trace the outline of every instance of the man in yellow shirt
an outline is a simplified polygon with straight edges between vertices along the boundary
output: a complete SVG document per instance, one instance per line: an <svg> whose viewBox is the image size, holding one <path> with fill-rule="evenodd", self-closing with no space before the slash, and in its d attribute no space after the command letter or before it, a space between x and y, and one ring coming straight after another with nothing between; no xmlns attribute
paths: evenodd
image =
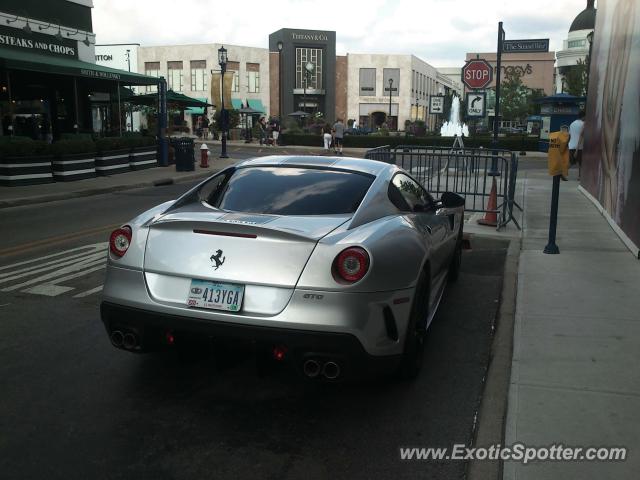
<svg viewBox="0 0 640 480"><path fill-rule="evenodd" d="M568 146L570 136L568 130L568 126L562 125L560 131L550 133L549 138L548 161L548 165L549 175L553 176L560 175L563 181L567 180L570 158L570 154Z"/></svg>

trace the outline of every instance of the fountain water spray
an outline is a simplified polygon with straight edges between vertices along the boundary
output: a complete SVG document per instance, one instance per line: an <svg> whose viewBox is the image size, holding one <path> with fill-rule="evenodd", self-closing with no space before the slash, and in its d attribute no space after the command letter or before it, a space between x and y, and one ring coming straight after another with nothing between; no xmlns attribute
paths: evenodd
<svg viewBox="0 0 640 480"><path fill-rule="evenodd" d="M454 95L452 101L449 121L445 121L441 128L440 132L443 137L463 136L468 137L469 133L467 125L460 122L460 98Z"/></svg>

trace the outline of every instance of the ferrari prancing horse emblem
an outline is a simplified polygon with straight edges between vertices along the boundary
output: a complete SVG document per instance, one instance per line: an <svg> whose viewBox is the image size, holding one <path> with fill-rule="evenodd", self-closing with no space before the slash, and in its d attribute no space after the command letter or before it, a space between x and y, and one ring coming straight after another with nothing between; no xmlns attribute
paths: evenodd
<svg viewBox="0 0 640 480"><path fill-rule="evenodd" d="M223 263L224 265L225 259L227 257L222 257L223 251L219 249L220 250L217 250L215 254L210 257L210 261L215 262L215 270L217 270ZM213 264L212 267L214 266Z"/></svg>

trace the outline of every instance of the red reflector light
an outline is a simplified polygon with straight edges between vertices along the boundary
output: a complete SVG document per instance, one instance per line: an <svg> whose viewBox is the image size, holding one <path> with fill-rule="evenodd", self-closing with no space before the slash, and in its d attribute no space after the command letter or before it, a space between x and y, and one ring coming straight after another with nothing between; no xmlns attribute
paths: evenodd
<svg viewBox="0 0 640 480"><path fill-rule="evenodd" d="M284 359L286 355L287 349L285 346L284 346L275 346L273 349L272 353L274 360L279 361L285 360Z"/></svg>
<svg viewBox="0 0 640 480"><path fill-rule="evenodd" d="M168 345L173 345L175 342L175 338L172 333L173 332L168 331L165 335L165 340Z"/></svg>
<svg viewBox="0 0 640 480"><path fill-rule="evenodd" d="M130 245L132 237L132 229L127 225L122 227L115 230L111 233L109 242L110 250L113 254L119 257L124 256Z"/></svg>
<svg viewBox="0 0 640 480"><path fill-rule="evenodd" d="M347 282L352 283L356 282L364 277L368 270L370 262L368 253L363 248L357 247L350 247L340 253L334 262L335 268L340 278Z"/></svg>

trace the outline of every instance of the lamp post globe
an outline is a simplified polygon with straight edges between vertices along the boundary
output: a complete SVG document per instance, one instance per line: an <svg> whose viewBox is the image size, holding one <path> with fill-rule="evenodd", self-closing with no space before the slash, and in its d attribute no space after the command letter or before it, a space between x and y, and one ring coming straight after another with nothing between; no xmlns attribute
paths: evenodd
<svg viewBox="0 0 640 480"><path fill-rule="evenodd" d="M221 153L219 158L228 158L226 141L227 139L228 119L224 104L224 80L226 71L226 67L228 59L227 55L227 51L222 45L218 50L218 64L220 65L221 73L221 99L220 116L221 138Z"/></svg>

